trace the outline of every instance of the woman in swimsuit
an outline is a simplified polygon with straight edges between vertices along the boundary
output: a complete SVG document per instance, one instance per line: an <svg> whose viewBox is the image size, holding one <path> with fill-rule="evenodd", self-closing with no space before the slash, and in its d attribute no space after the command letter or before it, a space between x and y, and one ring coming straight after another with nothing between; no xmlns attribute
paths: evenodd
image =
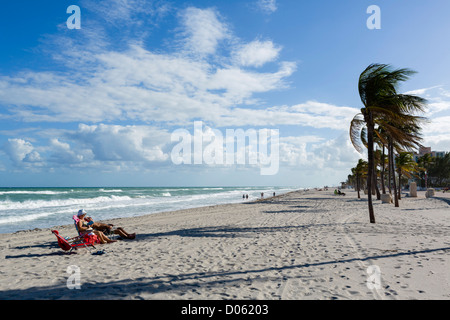
<svg viewBox="0 0 450 320"><path fill-rule="evenodd" d="M102 231L96 230L93 229L89 227L84 219L84 218L86 214L83 210L83 212L79 212L78 216L79 220L77 222L77 226L78 232L82 235L88 234L92 232L96 235L101 244L110 243L116 242L116 240L112 240L107 237Z"/></svg>

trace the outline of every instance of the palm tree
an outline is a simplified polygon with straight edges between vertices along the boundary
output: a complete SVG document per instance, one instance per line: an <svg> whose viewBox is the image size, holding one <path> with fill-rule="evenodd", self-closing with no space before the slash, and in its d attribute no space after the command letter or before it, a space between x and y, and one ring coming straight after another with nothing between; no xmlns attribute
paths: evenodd
<svg viewBox="0 0 450 320"><path fill-rule="evenodd" d="M385 64L371 64L362 72L359 78L358 89L363 106L360 113L355 116L351 123L350 130L350 137L353 144L357 150L361 152L361 130L365 126L367 130L367 147L368 169L367 185L368 191L368 204L370 223L375 223L375 219L372 200L372 190L374 163L374 141L375 125L381 125L390 137L397 141L396 136L399 132L395 124L399 124L413 112L422 111L425 100L416 96L408 95L402 95L397 93L398 84L402 81L406 81L414 71L407 69L403 69L391 70L390 66ZM390 126L384 125L390 121L393 125Z"/></svg>
<svg viewBox="0 0 450 320"><path fill-rule="evenodd" d="M417 161L420 167L424 168L424 170L420 173L421 187L427 187L425 182L424 181L424 175L427 175L429 169L433 166L434 162L434 159L430 153L428 153L418 158L418 161Z"/></svg>
<svg viewBox="0 0 450 320"><path fill-rule="evenodd" d="M395 159L399 180L398 195L398 199L401 199L401 183L402 175L409 177L407 178L411 178L414 172L416 172L420 169L417 164L414 160L412 154L409 152L400 152L396 158Z"/></svg>
<svg viewBox="0 0 450 320"><path fill-rule="evenodd" d="M360 191L362 183L361 184L361 179L362 179L367 176L367 162L362 159L359 159L357 166L354 168L352 168L352 173L355 178L356 182L356 187L359 200L360 198Z"/></svg>
<svg viewBox="0 0 450 320"><path fill-rule="evenodd" d="M431 179L434 186L440 187L444 187L450 178L450 153L446 152L444 156L439 157L435 157L433 165L429 169L429 175Z"/></svg>
<svg viewBox="0 0 450 320"><path fill-rule="evenodd" d="M394 153L395 151L399 154L405 151L405 150L411 152L415 149L421 146L420 142L422 139L420 131L421 131L421 124L427 120L421 116L402 114L402 122L385 121L382 125L388 128L387 130L389 133L388 139L389 159L390 170L392 179L392 187L394 195L394 202L396 207L399 207L399 199L400 191L397 192L397 188L395 174L396 171L394 167L395 161L395 157Z"/></svg>
<svg viewBox="0 0 450 320"><path fill-rule="evenodd" d="M388 164L388 155L386 155L386 150L389 144L388 141L389 139L385 131L382 126L378 126L375 130L375 134L374 141L381 150L377 149L376 153L382 153L376 156L379 158L379 162L377 163L380 167L380 178L382 193L386 195L385 180L385 175L386 167ZM388 172L390 176L390 171L388 166ZM390 185L389 188L390 191Z"/></svg>
<svg viewBox="0 0 450 320"><path fill-rule="evenodd" d="M380 189L379 191L378 182L378 166L381 166L382 156L381 150L380 149L376 149L374 152L374 162L373 177L374 181L372 191L373 196L375 192L376 196L377 194L377 200L380 200L381 198ZM374 139L375 141L375 136Z"/></svg>

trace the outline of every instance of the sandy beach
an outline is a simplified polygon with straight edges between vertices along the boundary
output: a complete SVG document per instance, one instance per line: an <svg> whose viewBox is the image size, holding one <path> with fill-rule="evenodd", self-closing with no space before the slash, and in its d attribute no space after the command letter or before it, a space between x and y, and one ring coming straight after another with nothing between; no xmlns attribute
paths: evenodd
<svg viewBox="0 0 450 320"><path fill-rule="evenodd" d="M450 194L437 193L435 198L425 198L423 191L417 198L402 198L399 209L376 200L374 206L377 223L370 225L366 199L358 199L355 192L348 190L346 196L334 196L332 191L310 191L292 192L262 201L206 207L107 221L137 234L136 240L122 240L112 244L98 245L96 249L105 249L104 255L92 255L88 249L78 249L75 254L66 254L56 245L56 237L49 231L56 228L63 237L76 236L75 229L72 225L0 235L0 299L138 299L191 300L262 299L269 300L342 299L346 300L421 299L450 299ZM67 271L68 266L77 266L81 289L69 289L67 285L70 275ZM379 275L377 282L373 276Z"/></svg>

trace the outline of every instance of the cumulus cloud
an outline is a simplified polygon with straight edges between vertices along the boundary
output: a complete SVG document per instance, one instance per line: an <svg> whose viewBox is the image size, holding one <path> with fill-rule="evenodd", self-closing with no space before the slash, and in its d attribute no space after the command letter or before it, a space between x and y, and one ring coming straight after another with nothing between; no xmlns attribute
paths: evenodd
<svg viewBox="0 0 450 320"><path fill-rule="evenodd" d="M105 161L159 162L167 160L169 156L161 150L165 144L169 142L169 134L148 126L131 126L109 125L102 124L89 126L81 123L77 131L65 135L79 145L90 150L92 152L94 160Z"/></svg>
<svg viewBox="0 0 450 320"><path fill-rule="evenodd" d="M8 139L3 146L2 150L7 154L14 165L19 166L23 165L26 166L30 165L32 163L38 163L41 159L40 155L35 149L31 143L22 139Z"/></svg>
<svg viewBox="0 0 450 320"><path fill-rule="evenodd" d="M65 165L70 165L80 163L87 158L80 152L73 151L71 147L68 143L60 141L56 138L52 138L50 141L50 145L48 149L51 150L51 154L48 160L54 163L59 163Z"/></svg>

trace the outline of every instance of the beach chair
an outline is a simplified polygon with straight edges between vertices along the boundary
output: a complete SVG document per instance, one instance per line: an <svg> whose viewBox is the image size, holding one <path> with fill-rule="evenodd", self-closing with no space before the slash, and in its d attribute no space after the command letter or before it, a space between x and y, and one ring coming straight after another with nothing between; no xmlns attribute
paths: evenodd
<svg viewBox="0 0 450 320"><path fill-rule="evenodd" d="M68 239L63 238L59 233L57 230L52 230L52 232L57 238L59 247L63 250L66 251L70 252L75 249L75 250L80 247L84 247L90 250L89 246L90 247L96 248L95 247L92 243L88 242L82 237L80 236Z"/></svg>

